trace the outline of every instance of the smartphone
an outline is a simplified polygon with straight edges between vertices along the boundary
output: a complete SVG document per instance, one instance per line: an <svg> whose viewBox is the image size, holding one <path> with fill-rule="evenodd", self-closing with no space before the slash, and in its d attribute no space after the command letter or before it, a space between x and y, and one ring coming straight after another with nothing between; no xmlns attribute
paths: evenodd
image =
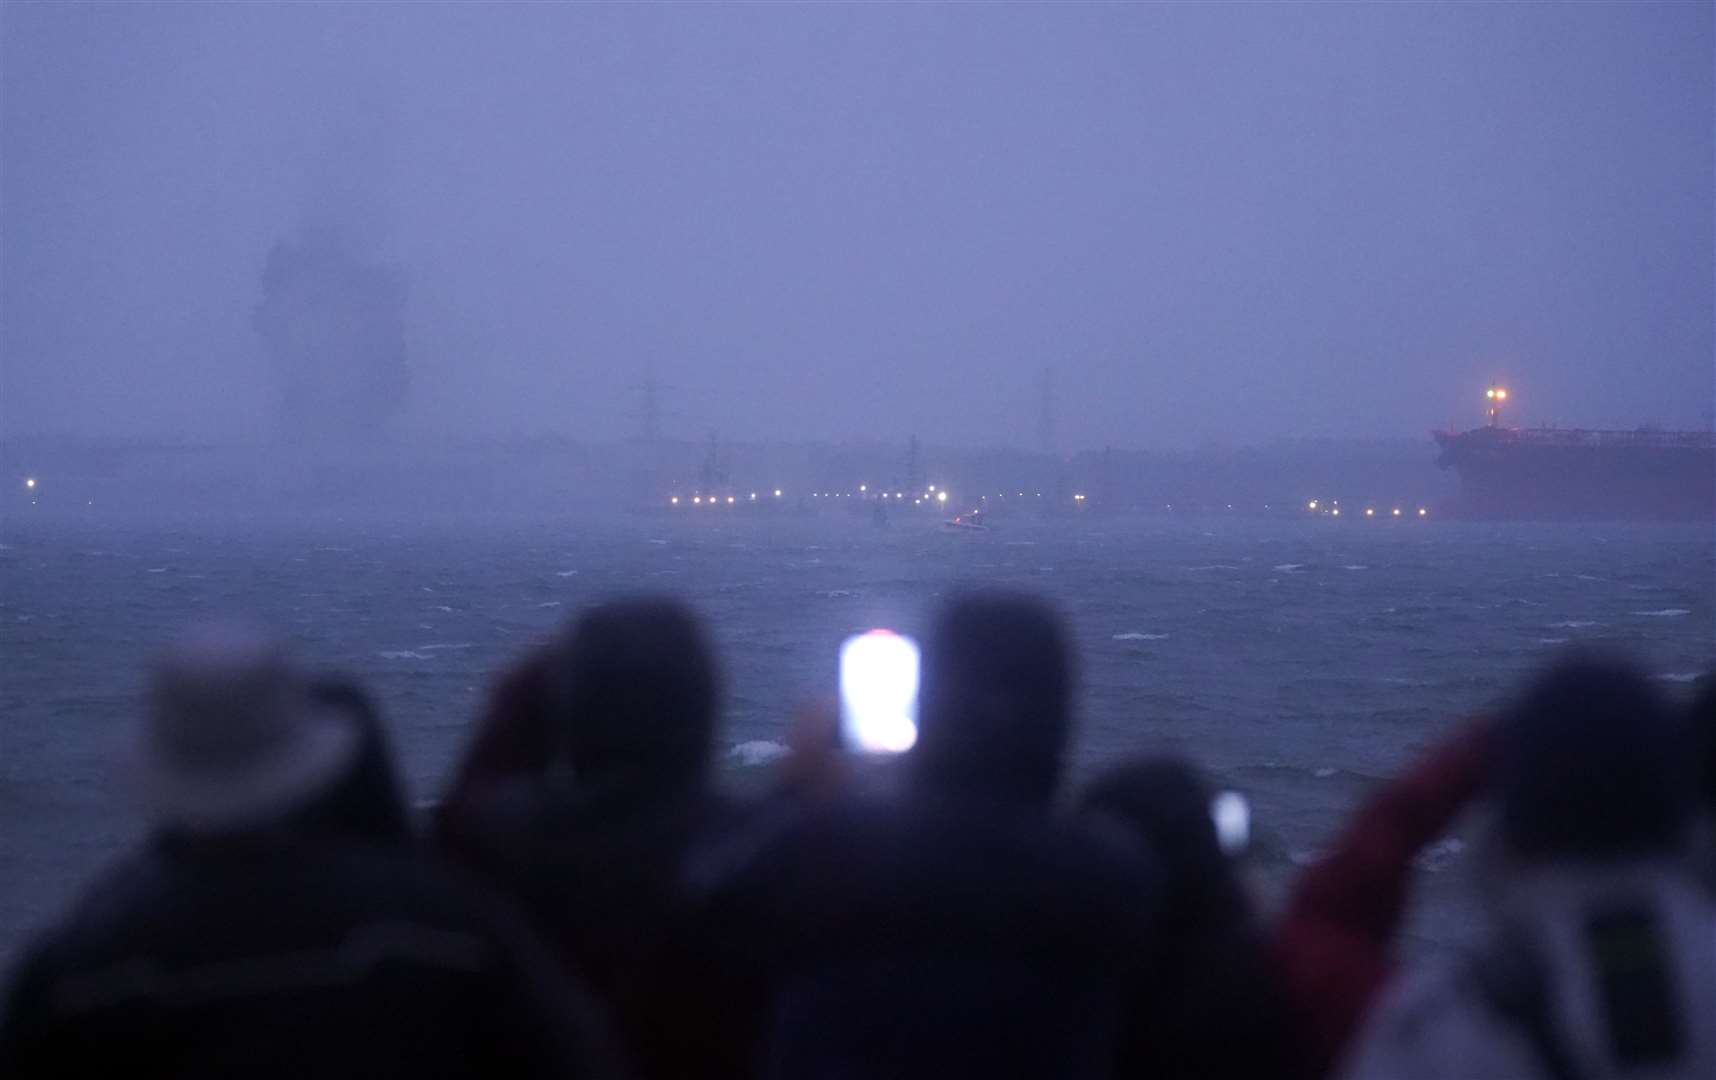
<svg viewBox="0 0 1716 1080"><path fill-rule="evenodd" d="M841 646L839 660L840 724L843 744L849 749L865 753L896 754L909 750L917 740L917 712L920 677L920 649L915 639L884 629L876 629L848 638Z"/></svg>
<svg viewBox="0 0 1716 1080"><path fill-rule="evenodd" d="M1223 853L1231 857L1243 855L1249 847L1251 810L1248 801L1243 794L1230 790L1217 793L1211 800L1210 814L1215 830L1218 844Z"/></svg>

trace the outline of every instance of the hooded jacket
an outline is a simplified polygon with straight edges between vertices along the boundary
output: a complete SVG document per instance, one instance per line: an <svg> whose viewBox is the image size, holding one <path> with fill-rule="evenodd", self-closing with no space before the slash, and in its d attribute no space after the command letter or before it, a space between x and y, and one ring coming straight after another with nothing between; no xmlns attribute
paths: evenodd
<svg viewBox="0 0 1716 1080"><path fill-rule="evenodd" d="M1477 955L1446 959L1403 977L1383 995L1341 1073L1349 1080L1405 1080L1478 1076L1498 1080L1673 1080L1716 1077L1716 907L1678 863L1656 860L1609 865L1563 865L1520 874L1496 897L1494 942Z"/></svg>
<svg viewBox="0 0 1716 1080"><path fill-rule="evenodd" d="M952 601L924 650L920 741L901 763L902 791L890 798L856 798L811 810L740 843L741 853L710 879L695 936L708 954L710 1000L685 1011L717 1017L713 1057L737 1072L774 1077L1106 1077L1118 1069L1127 1024L1147 982L1156 936L1156 882L1147 853L1119 829L1055 816L1052 801L1070 731L1068 654L1057 622L1035 599L979 593Z"/></svg>

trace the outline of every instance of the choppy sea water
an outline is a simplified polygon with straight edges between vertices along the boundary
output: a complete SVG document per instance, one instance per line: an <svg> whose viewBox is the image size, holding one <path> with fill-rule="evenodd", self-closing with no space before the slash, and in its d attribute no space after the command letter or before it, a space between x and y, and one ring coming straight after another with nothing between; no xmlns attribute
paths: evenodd
<svg viewBox="0 0 1716 1080"><path fill-rule="evenodd" d="M283 630L309 661L361 674L383 703L415 797L433 798L462 747L491 674L591 601L618 593L661 589L689 599L708 617L727 670L725 764L737 773L774 757L794 705L830 691L839 640L877 624L921 632L938 597L963 584L999 584L1037 591L1060 604L1075 632L1083 669L1077 772L1135 753L1170 749L1191 755L1254 802L1255 878L1272 893L1314 854L1366 790L1466 714L1493 704L1559 650L1588 644L1635 654L1672 694L1716 661L1716 540L1706 527L1160 519L1009 522L989 533L947 533L924 521L879 529L856 519L634 519L602 523L193 523L146 526L12 520L0 539L0 963L61 908L103 861L139 836L114 759L136 718L143 665L168 632L204 612L252 612ZM1466 880L1473 825L1420 860L1424 887L1411 935L1432 944L1458 939L1473 921Z"/></svg>

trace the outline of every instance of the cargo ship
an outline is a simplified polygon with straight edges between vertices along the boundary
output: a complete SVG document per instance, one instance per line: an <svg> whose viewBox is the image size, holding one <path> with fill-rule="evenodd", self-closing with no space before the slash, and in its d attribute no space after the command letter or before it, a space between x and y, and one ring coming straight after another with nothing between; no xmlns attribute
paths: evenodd
<svg viewBox="0 0 1716 1080"><path fill-rule="evenodd" d="M1455 508L1461 517L1500 519L1626 519L1716 521L1716 431L1605 430L1507 427L1500 420L1510 395L1506 388L1494 385L1487 390L1488 425L1465 432L1439 431L1432 433L1441 450L1437 465L1458 471L1461 493Z"/></svg>

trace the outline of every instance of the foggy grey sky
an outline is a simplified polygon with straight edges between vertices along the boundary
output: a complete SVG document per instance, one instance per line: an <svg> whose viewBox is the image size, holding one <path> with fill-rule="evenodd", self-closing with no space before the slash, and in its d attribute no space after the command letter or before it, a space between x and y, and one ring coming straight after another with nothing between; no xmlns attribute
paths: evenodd
<svg viewBox="0 0 1716 1080"><path fill-rule="evenodd" d="M1712 403L1716 128L1711 4L946 6L41 5L5 5L0 133L0 422L5 432L257 438L276 422L271 382L251 320L269 247L313 221L335 221L404 273L412 387L395 426L406 434L632 435L642 371L660 375L667 434L796 439L899 438L915 431L936 442L1035 445L1038 371L1054 367L1061 448L1255 443L1298 434L1420 437L1433 425L1477 426L1486 381L1509 381L1523 420L1588 425L1706 426Z"/></svg>

